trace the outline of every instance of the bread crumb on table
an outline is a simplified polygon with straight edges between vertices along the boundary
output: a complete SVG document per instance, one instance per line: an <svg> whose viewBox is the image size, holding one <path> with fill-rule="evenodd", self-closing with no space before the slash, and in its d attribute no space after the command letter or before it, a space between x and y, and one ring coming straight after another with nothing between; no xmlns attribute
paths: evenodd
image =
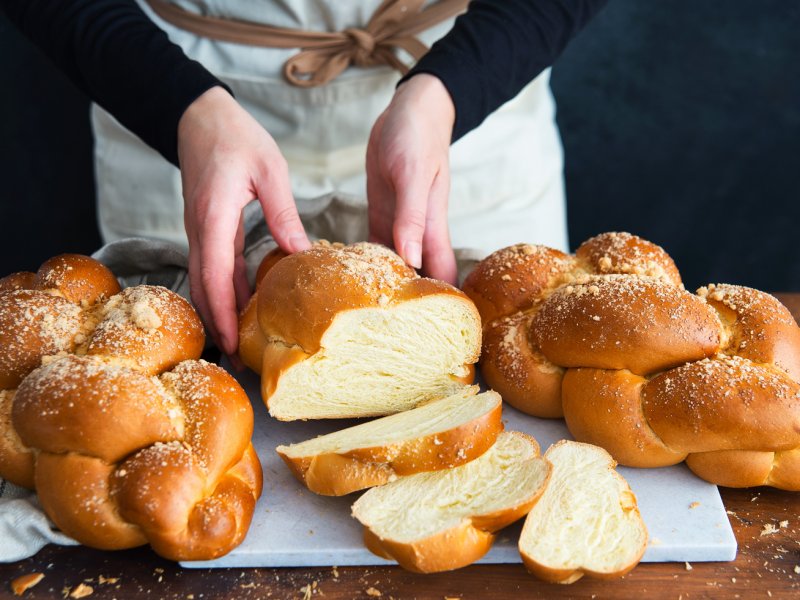
<svg viewBox="0 0 800 600"><path fill-rule="evenodd" d="M79 583L75 588L73 588L69 594L69 597L76 599L86 597L93 594L93 588L83 583Z"/></svg>
<svg viewBox="0 0 800 600"><path fill-rule="evenodd" d="M371 587L366 590L366 594L371 597L378 597L382 596L382 593L374 587Z"/></svg>
<svg viewBox="0 0 800 600"><path fill-rule="evenodd" d="M687 571L691 571L693 569L692 565L688 562L685 562L685 568Z"/></svg>
<svg viewBox="0 0 800 600"><path fill-rule="evenodd" d="M773 534L777 532L778 531L778 527L771 523L768 523L763 526L763 528L760 533L760 536L763 536Z"/></svg>
<svg viewBox="0 0 800 600"><path fill-rule="evenodd" d="M19 577L11 581L11 588L14 594L18 596L22 595L27 590L38 584L44 577L44 573L31 573Z"/></svg>

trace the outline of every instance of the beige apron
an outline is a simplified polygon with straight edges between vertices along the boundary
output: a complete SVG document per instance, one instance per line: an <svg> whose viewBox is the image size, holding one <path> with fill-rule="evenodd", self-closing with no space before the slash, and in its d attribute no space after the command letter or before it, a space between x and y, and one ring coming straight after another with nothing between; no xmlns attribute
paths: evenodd
<svg viewBox="0 0 800 600"><path fill-rule="evenodd" d="M388 104L400 75L390 67L350 68L324 87L305 88L289 85L282 76L283 64L298 50L255 47L203 38L163 21L141 0L142 8L184 52L230 86L240 104L274 137L288 163L292 187L298 209L309 235L349 243L367 238L365 150L371 126ZM521 241L542 243L567 250L567 237L562 168L562 150L554 118L554 103L549 88L549 69L477 128L452 146L449 215L452 241L461 258L478 259L496 249ZM105 242L131 237L148 237L170 241L186 248L180 172L118 123L113 117L96 105L92 107L99 223ZM337 2L327 0L183 0L177 3L184 9L205 14L310 31L339 31L366 23L381 0ZM450 30L452 19L426 30L417 37L428 46Z"/></svg>

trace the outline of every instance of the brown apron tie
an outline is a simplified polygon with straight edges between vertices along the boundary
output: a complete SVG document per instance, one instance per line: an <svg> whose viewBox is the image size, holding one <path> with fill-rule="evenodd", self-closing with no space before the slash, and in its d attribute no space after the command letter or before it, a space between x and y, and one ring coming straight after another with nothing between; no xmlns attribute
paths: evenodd
<svg viewBox="0 0 800 600"><path fill-rule="evenodd" d="M183 9L167 0L146 0L157 15L169 23L203 37L229 42L273 48L301 48L300 52L289 59L283 67L284 76L291 84L301 87L314 87L323 85L334 79L352 64L361 67L388 65L405 74L410 68L395 56L395 49L403 49L417 61L428 49L415 35L466 9L469 0L441 0L423 9L424 0L384 0L364 28L349 28L339 32L319 32L277 27L239 20L200 15Z"/></svg>

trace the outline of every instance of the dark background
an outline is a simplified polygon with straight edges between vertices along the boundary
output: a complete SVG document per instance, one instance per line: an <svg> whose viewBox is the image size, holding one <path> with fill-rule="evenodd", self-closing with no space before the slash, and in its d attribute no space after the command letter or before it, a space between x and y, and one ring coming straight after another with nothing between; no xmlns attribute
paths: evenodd
<svg viewBox="0 0 800 600"><path fill-rule="evenodd" d="M707 282L737 283L772 291L800 291L800 124L800 3L776 0L664 1L611 0L608 6L570 46L554 68L552 83L558 106L558 120L565 145L570 237L574 245L596 233L612 230L629 230L664 246L677 263L690 290ZM47 60L0 15L0 228L0 275L19 269L34 270L44 258L66 251L90 253L101 244L95 223L88 102Z"/></svg>

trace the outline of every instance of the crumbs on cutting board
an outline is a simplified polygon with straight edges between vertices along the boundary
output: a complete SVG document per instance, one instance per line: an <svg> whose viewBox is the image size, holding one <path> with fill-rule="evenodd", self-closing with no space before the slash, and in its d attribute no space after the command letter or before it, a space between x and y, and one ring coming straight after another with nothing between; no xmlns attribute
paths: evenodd
<svg viewBox="0 0 800 600"><path fill-rule="evenodd" d="M44 577L43 573L38 572L36 573L30 573L14 579L11 583L11 589L15 595L20 596L27 590L38 584Z"/></svg>

